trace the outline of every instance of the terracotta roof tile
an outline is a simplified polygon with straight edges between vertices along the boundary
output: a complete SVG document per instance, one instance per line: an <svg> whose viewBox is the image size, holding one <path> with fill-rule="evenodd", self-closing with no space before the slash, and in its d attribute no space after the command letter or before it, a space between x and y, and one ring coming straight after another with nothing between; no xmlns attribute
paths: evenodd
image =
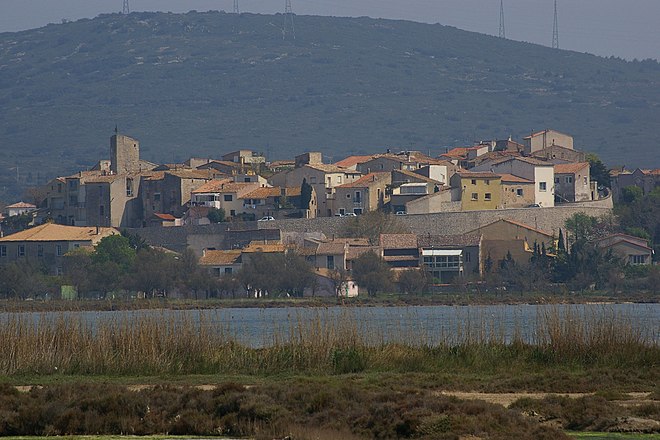
<svg viewBox="0 0 660 440"><path fill-rule="evenodd" d="M368 156L349 156L342 160L335 163L336 166L347 168L366 162L370 160L375 156L370 155Z"/></svg>
<svg viewBox="0 0 660 440"><path fill-rule="evenodd" d="M575 174L584 169L590 166L588 162L579 162L581 163L576 163L554 164L554 170L555 174Z"/></svg>
<svg viewBox="0 0 660 440"><path fill-rule="evenodd" d="M22 209L20 208L32 209L36 209L36 206L32 204L24 202L18 202L11 205L5 207L5 209L10 209L15 208Z"/></svg>
<svg viewBox="0 0 660 440"><path fill-rule="evenodd" d="M380 244L383 249L398 249L417 248L417 234L380 234Z"/></svg>
<svg viewBox="0 0 660 440"><path fill-rule="evenodd" d="M285 252L285 245L280 243L269 243L265 244L257 242L252 242L244 248L243 248L242 252L247 253L255 253L259 252L268 253L281 253Z"/></svg>
<svg viewBox="0 0 660 440"><path fill-rule="evenodd" d="M510 174L503 173L499 173L497 174L501 176L501 181L504 183L509 183L530 184L534 184L534 182L530 180L517 176Z"/></svg>
<svg viewBox="0 0 660 440"><path fill-rule="evenodd" d="M224 190L225 186L233 183L232 179L215 179L208 182L196 189L191 192L197 194L204 193L216 193Z"/></svg>
<svg viewBox="0 0 660 440"><path fill-rule="evenodd" d="M231 265L236 263L239 259L241 255L241 250L206 250L203 256L199 259L199 264L203 266Z"/></svg>
<svg viewBox="0 0 660 440"><path fill-rule="evenodd" d="M387 172L374 172L368 174L353 182L348 183L344 184L338 186L338 188L360 188L369 186L369 182L370 183L377 181L384 180L391 176L391 173Z"/></svg>
<svg viewBox="0 0 660 440"><path fill-rule="evenodd" d="M0 238L0 242L28 242L51 241L89 241L95 243L105 236L116 235L120 233L114 228L99 228L97 233L97 227L81 227L60 225L52 223L47 223L42 225Z"/></svg>

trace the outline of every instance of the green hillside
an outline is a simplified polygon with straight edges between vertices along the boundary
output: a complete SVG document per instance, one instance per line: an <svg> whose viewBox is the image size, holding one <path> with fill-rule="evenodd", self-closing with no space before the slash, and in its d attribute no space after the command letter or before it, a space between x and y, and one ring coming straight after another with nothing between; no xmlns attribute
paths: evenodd
<svg viewBox="0 0 660 440"><path fill-rule="evenodd" d="M115 127L141 141L144 158L159 162L182 160L190 156L213 156L238 147L251 147L276 160L309 149L319 149L336 160L345 154L381 151L387 147L413 148L439 155L447 146L462 145L481 139L524 136L532 130L553 128L576 135L576 148L597 152L609 165L660 166L655 130L660 120L660 65L653 61L629 62L509 41L444 26L365 18L295 17L296 39L282 37L283 16L191 12L185 15L157 13L114 14L17 33L0 33L0 201L16 194L16 182L25 187L55 175L75 171L109 156L109 138Z"/></svg>

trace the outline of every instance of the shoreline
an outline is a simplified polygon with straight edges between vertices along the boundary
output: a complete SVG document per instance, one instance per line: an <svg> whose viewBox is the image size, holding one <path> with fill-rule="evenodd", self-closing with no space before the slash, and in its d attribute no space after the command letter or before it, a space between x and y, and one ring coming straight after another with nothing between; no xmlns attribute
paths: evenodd
<svg viewBox="0 0 660 440"><path fill-rule="evenodd" d="M486 294L457 293L451 294L417 295L383 295L375 297L339 299L333 298L279 298L201 299L158 298L152 299L60 300L33 300L29 301L13 299L0 300L0 313L28 313L82 311L131 311L160 309L173 310L206 310L236 308L325 308L339 306L350 308L359 307L398 307L443 306L453 307L462 306L494 306L555 305L603 305L628 304L657 304L660 299L650 293L615 295L599 293L591 293L570 295L560 294L524 294L518 295L510 294L504 295Z"/></svg>

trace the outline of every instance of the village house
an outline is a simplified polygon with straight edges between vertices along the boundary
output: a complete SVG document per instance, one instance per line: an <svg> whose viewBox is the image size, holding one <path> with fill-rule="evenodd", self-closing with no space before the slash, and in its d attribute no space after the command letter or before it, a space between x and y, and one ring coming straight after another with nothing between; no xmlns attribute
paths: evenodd
<svg viewBox="0 0 660 440"><path fill-rule="evenodd" d="M499 174L501 177L501 182L502 192L500 209L522 208L527 207L535 203L535 184L533 181L509 174Z"/></svg>
<svg viewBox="0 0 660 440"><path fill-rule="evenodd" d="M420 266L426 269L434 282L441 284L455 282L458 278L479 277L482 272L480 262L481 234L464 234L457 236L419 235L418 241L420 260Z"/></svg>
<svg viewBox="0 0 660 440"><path fill-rule="evenodd" d="M567 163L586 162L586 153L578 151L558 145L551 145L547 147L536 151L532 153L532 156L555 163Z"/></svg>
<svg viewBox="0 0 660 440"><path fill-rule="evenodd" d="M38 207L36 205L24 202L19 202L6 206L4 210L4 214L8 217L18 216L35 211Z"/></svg>
<svg viewBox="0 0 660 440"><path fill-rule="evenodd" d="M332 201L333 210L336 215L342 216L348 214L360 215L366 212L382 209L385 203L389 202L389 195L386 190L391 181L391 172L383 172L381 173L371 173L366 175L355 181L341 185L336 187L334 197Z"/></svg>
<svg viewBox="0 0 660 440"><path fill-rule="evenodd" d="M346 169L353 170L357 170L357 167L361 164L369 161L373 159L375 155L364 155L360 156L349 156L335 163L335 165Z"/></svg>
<svg viewBox="0 0 660 440"><path fill-rule="evenodd" d="M631 171L625 169L621 170L613 171L610 173L611 181L611 187L614 199L620 202L623 188L635 186L641 189L643 194L647 195L656 188L660 187L660 169L642 169L638 168L631 172Z"/></svg>
<svg viewBox="0 0 660 440"><path fill-rule="evenodd" d="M52 223L47 223L0 238L0 264L7 264L13 262L23 262L48 268L48 272L52 275L63 275L63 258L70 251L80 248L94 246L105 237L120 234L115 228L93 227L81 227L60 225Z"/></svg>
<svg viewBox="0 0 660 440"><path fill-rule="evenodd" d="M493 151L494 145L490 143L482 143L469 147L457 147L447 151L438 158L447 161L464 169L468 169L473 168L478 158Z"/></svg>
<svg viewBox="0 0 660 440"><path fill-rule="evenodd" d="M309 202L309 209L301 208L301 187L291 187L287 188L275 187L259 187L239 197L243 202L243 213L249 218L254 220L266 217L283 218L314 218L316 214L316 208L317 202L315 193L312 187L311 198Z"/></svg>
<svg viewBox="0 0 660 440"><path fill-rule="evenodd" d="M397 153L389 153L373 155L370 160L357 164L357 170L366 174L373 172L389 172L393 170L404 170L413 171L426 166L434 164L444 165L445 161L433 158L418 151L405 151Z"/></svg>
<svg viewBox="0 0 660 440"><path fill-rule="evenodd" d="M590 182L590 164L586 162L558 164L554 165L555 187L555 196L558 203L589 201L596 199L598 194L595 182Z"/></svg>
<svg viewBox="0 0 660 440"><path fill-rule="evenodd" d="M211 276L218 277L235 274L239 271L242 266L241 255L242 254L241 250L218 250L204 249L202 255L199 260L200 267L206 270Z"/></svg>
<svg viewBox="0 0 660 440"><path fill-rule="evenodd" d="M470 171L488 171L500 174L509 174L520 177L535 182L534 200L537 205L544 207L554 207L554 164L536 158L511 156L503 158L498 160L486 161Z"/></svg>
<svg viewBox="0 0 660 440"><path fill-rule="evenodd" d="M625 264L634 265L649 265L653 264L652 260L654 251L649 245L648 241L644 239L626 234L619 233L596 239L596 245L605 251L610 250L624 261Z"/></svg>
<svg viewBox="0 0 660 440"><path fill-rule="evenodd" d="M273 175L268 180L272 186L289 187L301 186L303 181L312 186L316 194L317 201L316 210L316 216L321 216L330 217L334 215L332 209L332 203L336 187L344 184L353 182L362 176L360 172L339 167L335 165L330 165L321 163L321 153L306 153L296 157L296 168Z"/></svg>
<svg viewBox="0 0 660 440"><path fill-rule="evenodd" d="M394 269L402 269L419 267L419 255L418 238L416 234L381 234L379 241L382 259Z"/></svg>
<svg viewBox="0 0 660 440"><path fill-rule="evenodd" d="M531 155L536 152L547 148L556 145L572 150L574 149L574 141L572 136L553 130L549 129L533 133L523 139L525 147L525 152L527 155Z"/></svg>
<svg viewBox="0 0 660 440"><path fill-rule="evenodd" d="M235 217L239 216L245 212L244 200L243 197L249 193L261 187L258 182L248 182L236 183L229 179L222 180L212 180L196 189L191 192L191 206L203 206L218 209L222 209L227 217Z"/></svg>
<svg viewBox="0 0 660 440"><path fill-rule="evenodd" d="M500 175L490 172L459 171L453 175L450 182L452 190L452 200L461 202L461 209L464 211L487 210L497 209L501 203L501 179Z"/></svg>
<svg viewBox="0 0 660 440"><path fill-rule="evenodd" d="M527 265L533 255L534 245L544 246L547 251L556 247L556 241L552 234L510 219L501 219L469 232L469 234L477 234L481 236L481 268L487 268L487 259L492 264L496 265L510 254L513 260L518 264Z"/></svg>

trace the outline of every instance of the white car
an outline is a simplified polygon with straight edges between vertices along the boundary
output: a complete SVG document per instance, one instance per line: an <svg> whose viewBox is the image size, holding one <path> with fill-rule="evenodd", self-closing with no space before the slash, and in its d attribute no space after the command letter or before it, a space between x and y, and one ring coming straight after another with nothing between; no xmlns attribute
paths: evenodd
<svg viewBox="0 0 660 440"><path fill-rule="evenodd" d="M346 213L342 216L347 217L355 217L358 216L354 213Z"/></svg>
<svg viewBox="0 0 660 440"><path fill-rule="evenodd" d="M270 216L265 216L261 218L257 221L273 221L275 220L274 217Z"/></svg>

